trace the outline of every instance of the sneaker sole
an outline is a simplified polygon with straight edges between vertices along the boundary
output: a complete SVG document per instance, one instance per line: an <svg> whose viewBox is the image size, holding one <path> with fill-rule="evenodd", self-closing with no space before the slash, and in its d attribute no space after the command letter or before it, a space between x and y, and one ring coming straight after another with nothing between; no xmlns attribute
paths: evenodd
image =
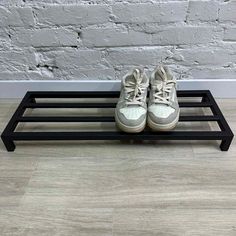
<svg viewBox="0 0 236 236"><path fill-rule="evenodd" d="M143 131L146 125L146 118L140 125L136 126L128 126L124 124L121 122L115 112L115 119L117 127L121 130L128 133L138 133Z"/></svg>
<svg viewBox="0 0 236 236"><path fill-rule="evenodd" d="M152 121L150 117L148 115L147 122L148 126L154 131L168 131L173 130L176 126L179 120L179 112L177 116L175 119L175 120L168 124L158 124Z"/></svg>

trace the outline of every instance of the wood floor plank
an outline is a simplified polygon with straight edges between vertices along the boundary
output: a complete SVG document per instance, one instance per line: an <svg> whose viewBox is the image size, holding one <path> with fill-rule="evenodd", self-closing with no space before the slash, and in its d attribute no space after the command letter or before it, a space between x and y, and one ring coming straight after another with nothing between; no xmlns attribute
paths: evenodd
<svg viewBox="0 0 236 236"><path fill-rule="evenodd" d="M68 235L97 236L112 236L112 228L113 224L112 219L112 209L92 209L84 208L80 209L68 208L63 208L59 205L58 207L54 208L51 207L47 208L42 207L34 208L19 207L14 209L2 210L0 217L0 230L1 234L8 235L23 235L21 236L30 235L38 236L45 235ZM11 223L14 222L14 225Z"/></svg>
<svg viewBox="0 0 236 236"><path fill-rule="evenodd" d="M214 236L234 236L236 233L236 210L221 210L217 209L213 210L201 210L183 209L183 210L146 208L147 209L115 209L113 218L114 222L113 236L140 236L144 235L149 236L159 235L176 236L197 236L201 235Z"/></svg>

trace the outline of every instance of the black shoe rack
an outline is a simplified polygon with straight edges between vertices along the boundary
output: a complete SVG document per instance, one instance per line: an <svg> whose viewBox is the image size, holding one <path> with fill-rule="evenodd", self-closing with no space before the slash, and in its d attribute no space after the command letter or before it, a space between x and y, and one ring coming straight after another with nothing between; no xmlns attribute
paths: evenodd
<svg viewBox="0 0 236 236"><path fill-rule="evenodd" d="M211 110L213 115L180 115L180 122L200 122L213 121L217 122L221 131L182 131L152 132L148 130L135 134L126 133L119 131L111 131L78 132L22 132L16 131L16 128L19 123L32 122L111 122L115 122L114 116L79 116L75 117L69 116L27 116L25 113L26 109L39 109L46 108L50 109L55 108L78 108L115 108L116 104L114 103L102 102L88 102L84 103L78 102L48 102L52 98L56 99L83 98L119 98L119 92L54 92L50 91L46 92L27 92L6 127L1 136L2 140L6 147L7 151L15 151L15 145L14 141L52 140L221 140L220 149L226 152L229 148L233 138L233 134L230 128L217 104L210 91L206 90L200 90L198 91L178 91L177 93L179 98L182 97L200 97L200 101L198 102L187 101L179 103L180 107L190 108L209 107ZM47 102L39 102L41 98L48 99Z"/></svg>

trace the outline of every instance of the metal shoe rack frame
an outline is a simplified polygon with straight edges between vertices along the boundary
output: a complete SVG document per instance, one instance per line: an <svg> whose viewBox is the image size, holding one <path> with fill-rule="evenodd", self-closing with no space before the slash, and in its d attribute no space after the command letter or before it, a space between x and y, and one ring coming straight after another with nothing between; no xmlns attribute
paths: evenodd
<svg viewBox="0 0 236 236"><path fill-rule="evenodd" d="M27 116L24 114L27 108L36 109L49 108L47 109L58 108L115 108L116 103L100 102L81 103L77 102L38 102L37 99L42 99L61 98L65 99L70 98L119 98L119 92L67 92L54 92L50 91L46 92L27 92L14 114L7 125L1 136L7 150L10 151L15 151L15 145L14 141L52 140L221 140L220 149L226 152L229 148L233 138L233 134L230 128L216 102L210 91L206 90L193 91L178 91L177 93L178 97L200 97L202 101L198 102L187 101L179 103L180 107L190 108L203 107L209 107L211 110L213 115L180 115L180 122L202 122L213 121L217 122L221 131L182 131L154 132L146 130L140 133L134 134L126 133L119 131L111 131L77 132L19 132L15 131L18 124L23 122L115 122L114 116L79 116L75 117L69 116Z"/></svg>

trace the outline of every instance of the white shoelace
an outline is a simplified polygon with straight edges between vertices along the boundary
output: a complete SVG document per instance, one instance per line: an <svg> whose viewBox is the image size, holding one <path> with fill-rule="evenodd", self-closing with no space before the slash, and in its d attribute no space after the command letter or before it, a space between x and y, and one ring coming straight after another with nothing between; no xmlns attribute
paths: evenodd
<svg viewBox="0 0 236 236"><path fill-rule="evenodd" d="M154 90L154 103L170 105L171 104L170 99L170 95L173 84L176 84L176 81L174 80L169 80L162 82L161 88L157 85L152 85L152 89Z"/></svg>
<svg viewBox="0 0 236 236"><path fill-rule="evenodd" d="M142 79L140 76L142 75L138 74L141 72L138 72L136 76L134 73L134 75L136 78L135 82L132 81L126 82L124 84L126 96L125 95L126 104L129 105L142 105L143 101L143 95L146 89L146 87L143 83L142 85Z"/></svg>

